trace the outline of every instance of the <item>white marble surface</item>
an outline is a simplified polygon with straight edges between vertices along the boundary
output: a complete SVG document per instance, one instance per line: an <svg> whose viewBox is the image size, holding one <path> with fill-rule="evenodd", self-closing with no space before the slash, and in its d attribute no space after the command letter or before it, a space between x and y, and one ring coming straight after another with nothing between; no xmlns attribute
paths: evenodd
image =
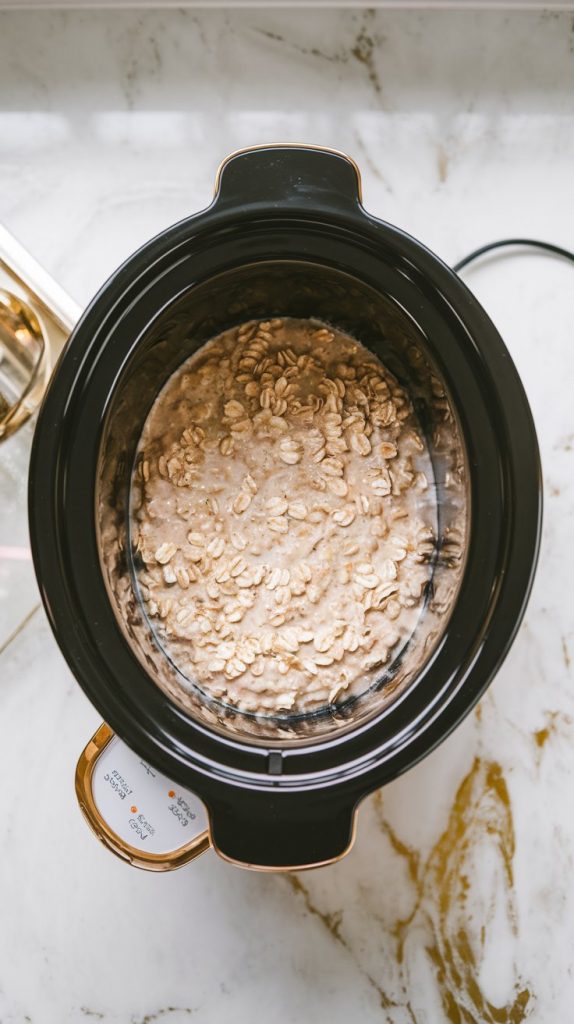
<svg viewBox="0 0 574 1024"><path fill-rule="evenodd" d="M174 875L150 876L123 866L93 840L74 803L73 774L76 756L99 721L64 665L46 624L28 561L4 556L0 562L0 1016L1 1024L65 1024L91 1020L133 1024L267 1020L271 1024L367 1022L566 1022L572 1018L574 936L572 777L574 773L572 576L574 403L574 268L529 254L512 262L488 261L467 277L497 323L523 376L537 421L544 464L546 507L541 563L526 619L509 657L479 709L434 755L361 808L357 844L349 857L334 867L292 877L251 874L229 867L211 853ZM217 164L229 150L252 143L292 139L332 145L352 153L362 168L366 206L417 235L449 261L490 238L526 233L574 247L574 24L569 14L305 11L0 14L0 218L80 302L85 302L120 260L157 230L208 203ZM24 479L30 431L0 447L0 549L26 546Z"/></svg>

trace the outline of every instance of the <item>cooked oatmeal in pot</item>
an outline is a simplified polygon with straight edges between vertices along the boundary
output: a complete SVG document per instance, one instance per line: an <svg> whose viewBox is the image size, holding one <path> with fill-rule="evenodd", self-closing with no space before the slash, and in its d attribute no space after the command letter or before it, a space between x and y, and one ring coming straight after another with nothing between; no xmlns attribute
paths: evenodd
<svg viewBox="0 0 574 1024"><path fill-rule="evenodd" d="M244 711L270 715L313 711L364 691L388 668L414 632L429 581L436 528L432 468L426 445L406 392L375 355L351 337L314 320L284 319L245 323L210 340L171 376L155 401L142 432L137 459L138 489L134 488L132 523L139 590L156 638L187 681L209 695Z"/></svg>

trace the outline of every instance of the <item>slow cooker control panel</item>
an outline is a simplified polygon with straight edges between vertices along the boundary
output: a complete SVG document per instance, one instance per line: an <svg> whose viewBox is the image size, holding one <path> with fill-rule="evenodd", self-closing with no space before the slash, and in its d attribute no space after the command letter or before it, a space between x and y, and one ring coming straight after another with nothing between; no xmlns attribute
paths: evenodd
<svg viewBox="0 0 574 1024"><path fill-rule="evenodd" d="M119 856L137 866L154 870L168 870L182 865L210 847L206 807L195 794L173 782L142 759L115 735L107 725L102 725L84 751L78 763L76 775L76 790L81 808L91 828L102 841Z"/></svg>

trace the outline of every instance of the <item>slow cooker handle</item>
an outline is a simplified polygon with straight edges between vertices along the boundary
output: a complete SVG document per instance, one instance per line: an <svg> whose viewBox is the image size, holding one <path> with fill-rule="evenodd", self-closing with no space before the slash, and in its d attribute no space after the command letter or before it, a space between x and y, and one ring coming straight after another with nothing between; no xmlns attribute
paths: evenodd
<svg viewBox="0 0 574 1024"><path fill-rule="evenodd" d="M275 144L232 153L221 165L216 176L214 206L219 207L246 207L251 211L260 204L268 209L270 201L279 210L308 210L315 215L322 207L330 212L356 210L361 206L361 181L359 169L352 159L343 153L318 147L292 144Z"/></svg>
<svg viewBox="0 0 574 1024"><path fill-rule="evenodd" d="M348 796L342 797L333 790L315 790L311 795L300 791L293 793L271 789L268 793L250 790L235 791L224 799L209 797L210 833L213 849L222 857L237 865L275 871L287 871L319 866L337 861L351 850L355 836L356 805Z"/></svg>

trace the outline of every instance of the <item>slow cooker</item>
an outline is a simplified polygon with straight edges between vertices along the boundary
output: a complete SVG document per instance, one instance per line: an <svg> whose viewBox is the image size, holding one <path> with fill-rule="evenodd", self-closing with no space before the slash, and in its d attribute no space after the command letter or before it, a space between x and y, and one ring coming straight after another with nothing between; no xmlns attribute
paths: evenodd
<svg viewBox="0 0 574 1024"><path fill-rule="evenodd" d="M358 806L364 797L418 762L443 740L476 703L506 656L524 612L536 565L541 521L541 472L534 424L520 378L494 325L458 275L418 241L363 209L359 170L347 155L309 146L269 145L233 154L222 164L210 208L175 225L144 245L113 274L82 315L55 370L38 419L31 458L29 504L34 564L50 624L73 674L106 723L88 746L78 768L78 794L89 820L109 846L133 862L157 868L176 866L211 844L218 854L237 865L280 871L326 864L343 856L352 846ZM364 693L315 714L249 715L206 696L199 686L183 686L177 669L158 644L140 604L135 577L129 513L134 461L142 426L159 390L177 367L211 337L243 321L283 316L321 319L354 336L379 356L409 392L432 458L438 529L425 607L409 644ZM137 771L155 779L176 824L205 816L204 827L179 851L167 857L154 842L153 813L139 806L128 775ZM96 786L95 765L116 736L122 744L124 768L104 761ZM130 823L126 840L104 807L106 798Z"/></svg>

